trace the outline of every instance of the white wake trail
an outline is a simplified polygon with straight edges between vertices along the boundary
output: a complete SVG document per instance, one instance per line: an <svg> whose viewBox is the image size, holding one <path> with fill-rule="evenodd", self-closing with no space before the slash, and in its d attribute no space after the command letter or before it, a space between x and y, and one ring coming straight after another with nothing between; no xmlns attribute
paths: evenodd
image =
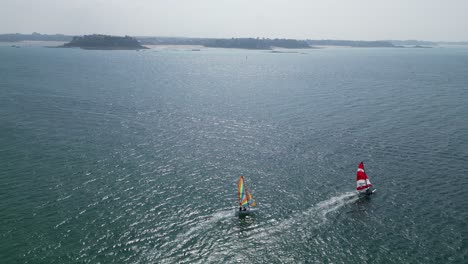
<svg viewBox="0 0 468 264"><path fill-rule="evenodd" d="M298 231L312 228L313 227L317 228L327 223L330 218L328 214L335 212L345 206L353 203L360 199L357 192L347 192L338 194L318 203L310 208L308 210L291 215L288 219L283 221L273 220L274 226L262 231L262 233L256 235L257 237L272 242L271 237L280 235L291 230L295 230Z"/></svg>
<svg viewBox="0 0 468 264"><path fill-rule="evenodd" d="M192 227L186 232L182 234L180 234L177 236L189 237L193 235L194 233L198 233L203 230L206 230L210 228L220 221L221 221L228 218L234 217L234 215L233 210L222 210L224 211L219 211L213 214L209 217L203 221L201 221Z"/></svg>
<svg viewBox="0 0 468 264"><path fill-rule="evenodd" d="M353 191L354 192L348 192L340 194L336 196L334 196L324 201L318 203L315 207L308 211L312 211L311 213L321 216L322 223L325 223L327 220L327 214L334 212L347 205L355 202L360 199L359 198L357 193Z"/></svg>

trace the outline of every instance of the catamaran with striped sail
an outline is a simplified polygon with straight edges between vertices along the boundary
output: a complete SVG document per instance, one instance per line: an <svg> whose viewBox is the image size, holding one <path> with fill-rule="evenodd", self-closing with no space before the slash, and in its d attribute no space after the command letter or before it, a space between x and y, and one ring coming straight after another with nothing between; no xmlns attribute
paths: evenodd
<svg viewBox="0 0 468 264"><path fill-rule="evenodd" d="M238 194L239 208L238 213L239 215L243 215L252 213L257 210L254 207L256 206L256 202L253 198L252 194L250 192L246 187L244 181L244 177L240 175L238 182Z"/></svg>
<svg viewBox="0 0 468 264"><path fill-rule="evenodd" d="M366 195L370 195L376 191L370 181L365 171L363 162L362 162L358 165L357 174L357 190L359 194Z"/></svg>

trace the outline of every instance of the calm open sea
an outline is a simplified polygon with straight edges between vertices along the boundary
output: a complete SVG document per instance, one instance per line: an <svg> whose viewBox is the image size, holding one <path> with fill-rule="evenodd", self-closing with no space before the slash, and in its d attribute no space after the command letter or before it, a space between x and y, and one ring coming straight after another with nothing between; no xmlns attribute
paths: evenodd
<svg viewBox="0 0 468 264"><path fill-rule="evenodd" d="M33 47L14 48L4 44L0 49L0 256L2 263L384 263L468 263L468 48L446 47L427 49L319 49L290 54L220 49L191 50L95 51ZM260 210L255 217L240 219L233 216L237 201L236 180L243 174ZM358 200L354 192L357 164L364 160L367 173L378 192L370 199Z"/></svg>

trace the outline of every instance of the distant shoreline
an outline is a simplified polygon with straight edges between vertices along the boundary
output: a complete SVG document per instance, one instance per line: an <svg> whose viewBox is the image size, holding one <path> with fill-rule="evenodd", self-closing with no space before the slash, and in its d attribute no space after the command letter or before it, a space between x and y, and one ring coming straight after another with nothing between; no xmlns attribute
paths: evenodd
<svg viewBox="0 0 468 264"><path fill-rule="evenodd" d="M296 49L292 48L272 47L271 49L258 49L236 48L214 47L208 47L201 45L179 44L162 44L142 45L143 48L131 48L115 46L117 47L63 47L68 42L56 41L44 41L26 40L24 41L0 41L0 46L13 46L21 48L22 47L34 47L61 48L74 48L88 50L143 50L148 49L157 50L186 50L197 51L213 49L245 50L251 50L266 51L272 53L301 53L301 50L331 49L348 49L352 48L355 49L384 48L392 48L397 49L401 48L406 49L430 49L435 47L427 46L422 46L418 45L414 46L405 46L383 47L359 47L335 45L328 45L312 46L308 48L300 48ZM446 44L436 47L450 46L454 46Z"/></svg>
<svg viewBox="0 0 468 264"><path fill-rule="evenodd" d="M137 50L150 49L148 48L143 46L136 48L122 46L104 47L98 46L92 47L94 46L84 47L68 47L61 45L63 46L55 46L50 48L72 48L88 50Z"/></svg>
<svg viewBox="0 0 468 264"><path fill-rule="evenodd" d="M468 41L452 42L447 42L441 41L437 42L417 40L391 40L371 41L349 40L330 40L325 39L319 40L307 39L303 40L297 39L289 39L247 38L200 38L178 37L164 37L138 36L132 38L139 42L142 47L185 47L192 46L196 48L225 48L238 49L261 50L274 50L278 47L282 49L298 49L321 48L347 48L351 47L356 48L427 48L440 46L457 45L468 45ZM57 34L50 35L37 33L27 34L15 34L0 34L0 42L6 42L27 43L35 46L39 42L58 42L62 44L73 40L75 37L69 35ZM90 46L86 49L112 50L121 49L125 50L138 49L145 49L143 48L129 48L125 46L116 45L112 48L106 47L100 45L92 47ZM83 36L77 37L82 38Z"/></svg>

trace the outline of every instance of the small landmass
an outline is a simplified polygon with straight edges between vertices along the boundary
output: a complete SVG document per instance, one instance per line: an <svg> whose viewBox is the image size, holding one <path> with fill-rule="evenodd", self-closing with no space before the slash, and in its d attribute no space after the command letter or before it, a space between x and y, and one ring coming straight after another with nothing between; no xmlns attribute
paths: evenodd
<svg viewBox="0 0 468 264"><path fill-rule="evenodd" d="M372 47L389 47L393 48L396 46L391 43L392 42L384 41L365 41L343 40L310 40L311 39L307 40L308 45L319 46L334 46L355 47L367 48Z"/></svg>
<svg viewBox="0 0 468 264"><path fill-rule="evenodd" d="M72 36L62 35L64 34L53 34L55 35L42 34L35 32L31 33L33 34L21 34L17 33L9 34L0 34L0 42L10 42L31 41L46 41L65 42L72 40Z"/></svg>
<svg viewBox="0 0 468 264"><path fill-rule="evenodd" d="M312 48L306 41L297 40L293 39L284 39L246 38L233 38L231 39L216 39L208 42L203 45L207 47L226 48L254 49L269 50L276 48L293 49L297 49Z"/></svg>
<svg viewBox="0 0 468 264"><path fill-rule="evenodd" d="M312 48L306 41L291 39L279 39L257 38L237 38L225 39L203 38L194 38L172 37L139 37L140 42L144 45L177 45L200 46L214 48L231 48L244 49L267 50L271 50L275 48L293 49L297 49Z"/></svg>
<svg viewBox="0 0 468 264"><path fill-rule="evenodd" d="M273 50L269 52L272 53L298 53L300 52L294 51L285 51L277 50Z"/></svg>
<svg viewBox="0 0 468 264"><path fill-rule="evenodd" d="M142 46L138 40L132 37L128 36L122 37L117 36L101 35L96 34L92 35L76 36L69 42L59 47L70 48L77 48L97 50L134 50L147 49L147 47Z"/></svg>
<svg viewBox="0 0 468 264"><path fill-rule="evenodd" d="M430 41L414 40L386 40L394 45L399 46L437 46L438 44L438 43Z"/></svg>

